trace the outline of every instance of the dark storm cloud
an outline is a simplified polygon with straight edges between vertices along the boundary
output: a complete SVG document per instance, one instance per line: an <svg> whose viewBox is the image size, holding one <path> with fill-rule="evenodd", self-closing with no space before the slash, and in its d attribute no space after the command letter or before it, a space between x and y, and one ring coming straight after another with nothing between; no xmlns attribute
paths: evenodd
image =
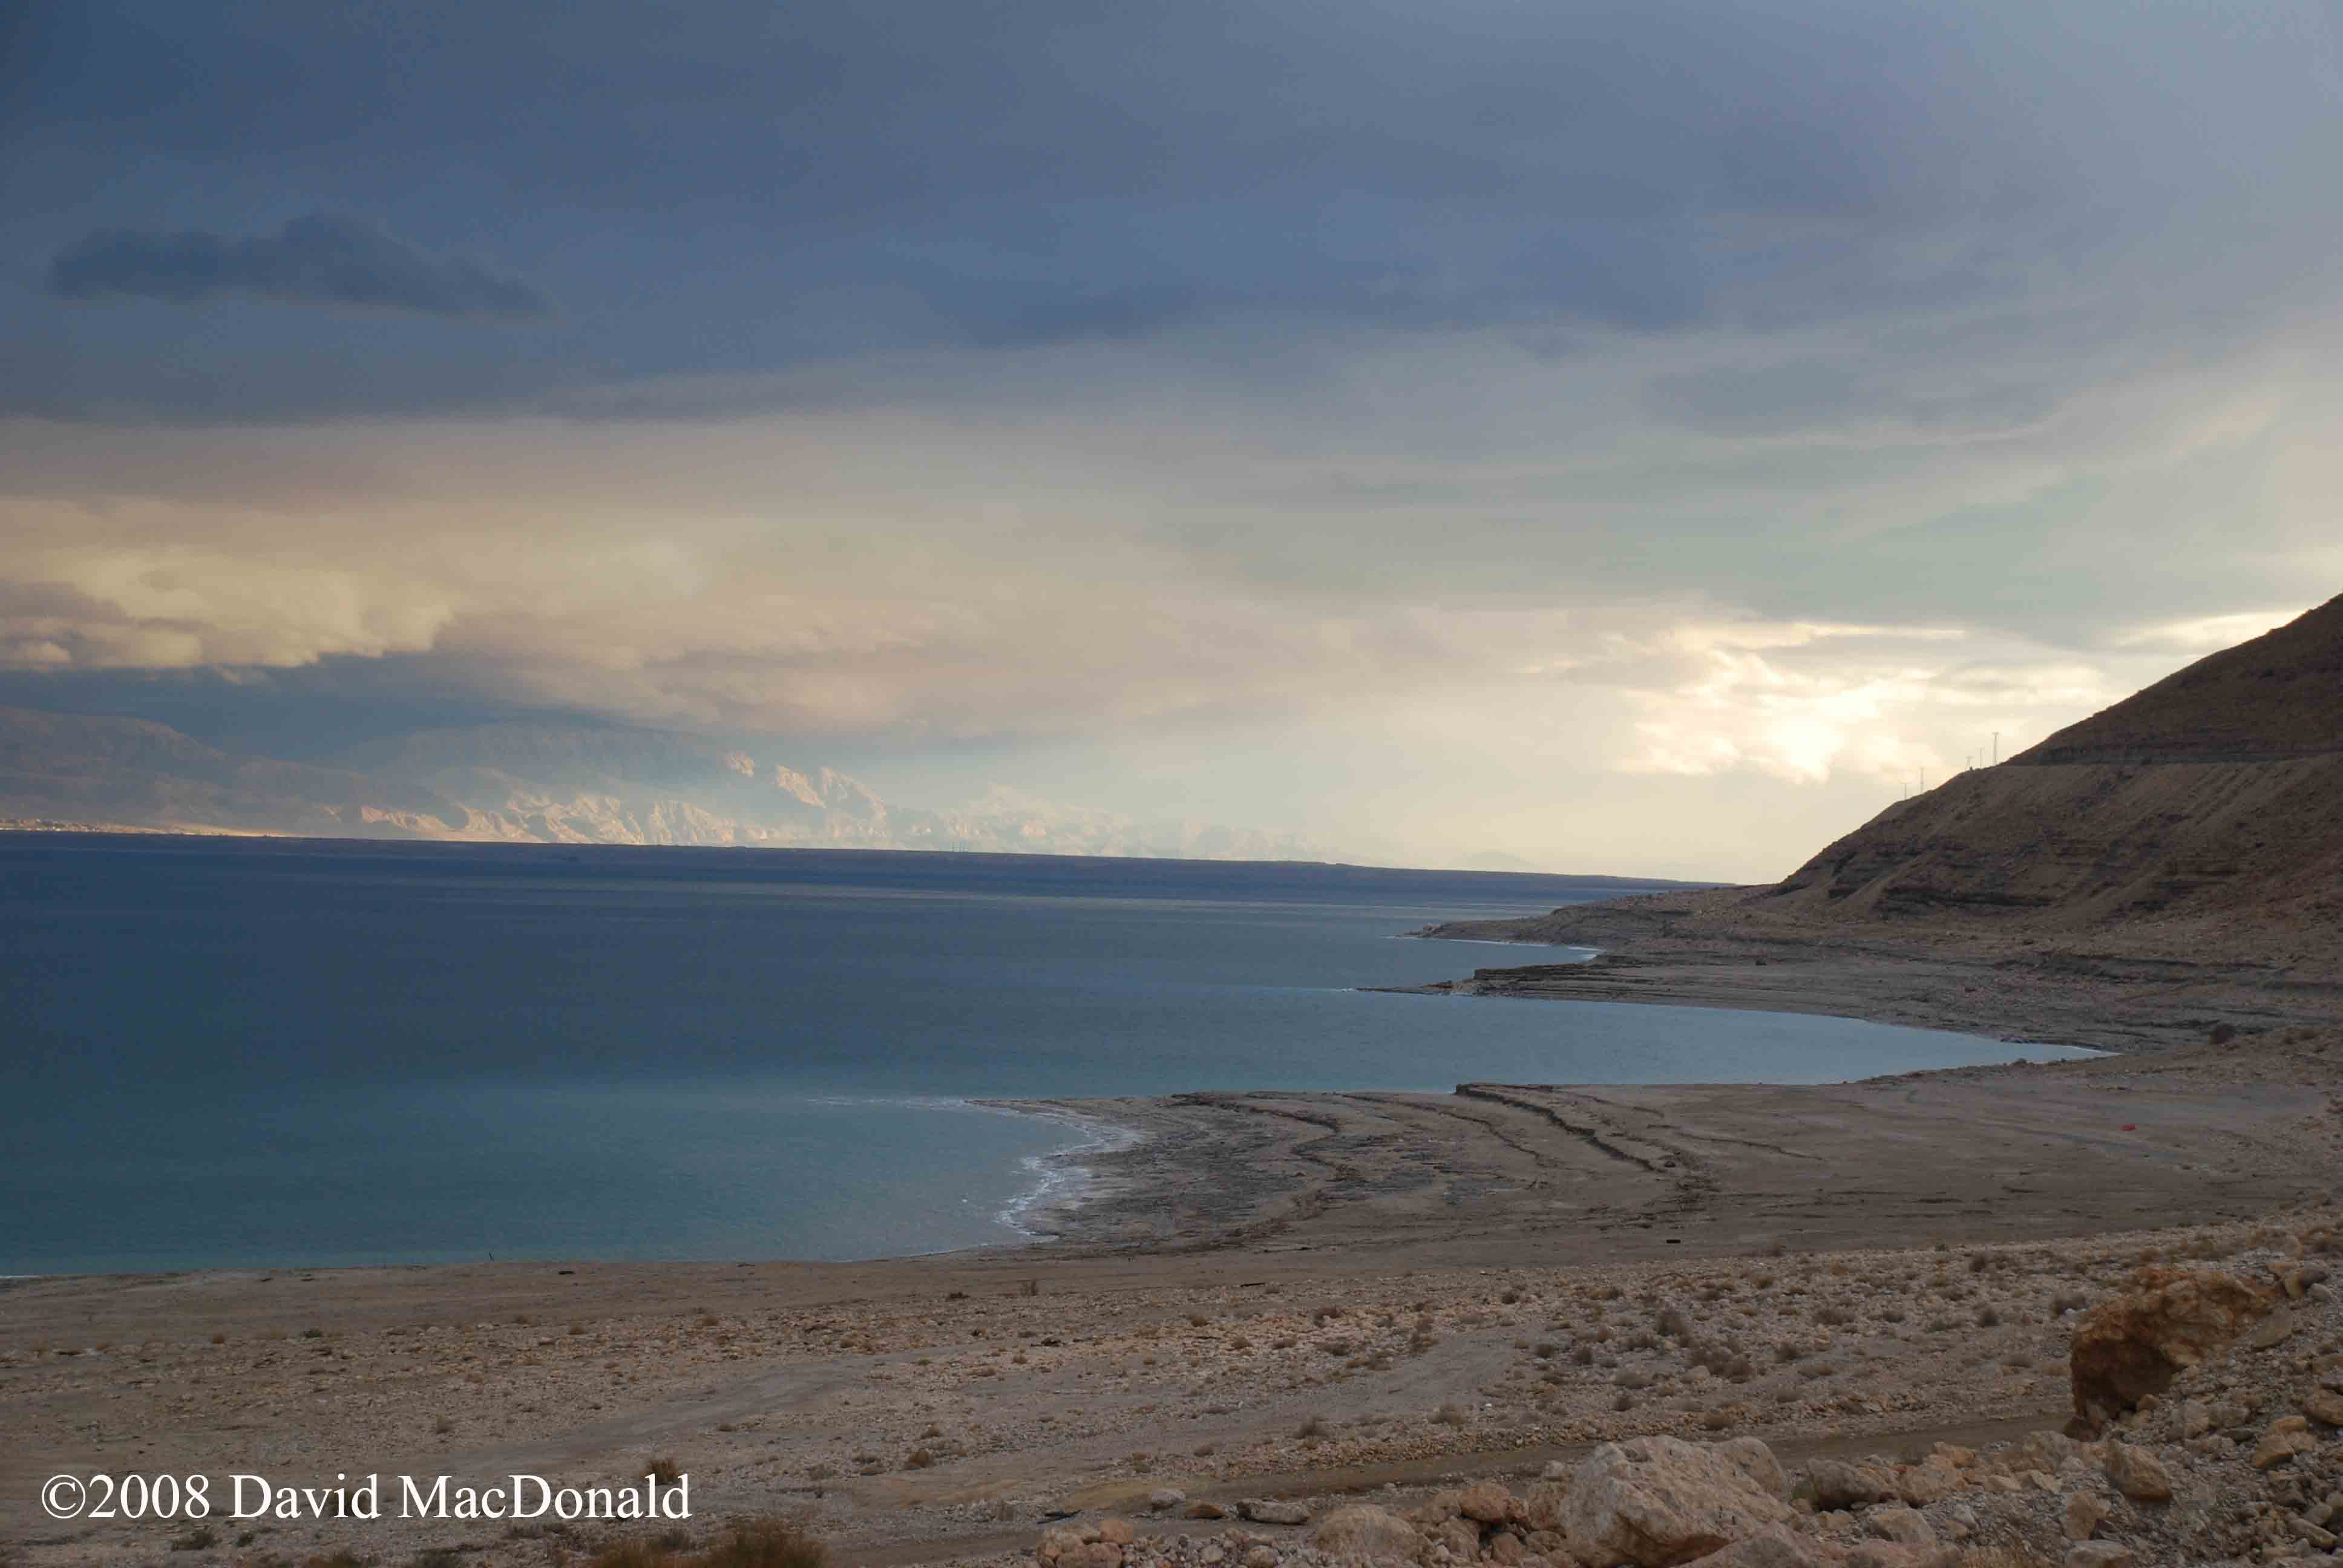
<svg viewBox="0 0 2343 1568"><path fill-rule="evenodd" d="M1171 7L1046 0L781 5L768 0L585 0L558 7L447 0L323 7L307 0L31 0L0 55L0 249L60 256L59 284L182 298L230 278L269 297L386 305L464 318L516 318L542 309L527 285L426 256L492 254L562 299L559 328L418 346L375 340L310 313L210 341L17 310L0 282L1 360L72 368L0 382L0 407L197 417L557 405L676 377L728 377L752 402L756 377L920 353L983 354L1079 341L1144 344L1231 327L1266 346L1343 330L1682 333L1909 319L2014 297L2091 270L2156 272L2196 232L2235 236L2217 256L2190 242L2187 308L2270 296L2326 210L2303 164L2335 129L2318 14L2281 4L2255 9L1676 0L1506 1L1204 0ZM400 256L347 234L249 239L255 214L349 206L376 215L418 250ZM1739 418L1698 391L1658 404L1694 422Z"/></svg>
<svg viewBox="0 0 2343 1568"><path fill-rule="evenodd" d="M1 127L19 188L102 193L55 272L58 290L186 299L223 289L508 320L542 313L527 286L326 219L253 240L202 211L351 202L430 246L490 232L505 255L558 255L580 331L523 379L536 384L770 369L840 352L823 300L840 287L890 286L920 300L925 345L993 347L1138 336L1212 320L1432 328L1570 319L1648 332L1740 317L1801 317L1880 287L1857 257L1989 199L2015 211L2048 204L2055 161L2022 154L1995 112L2006 90L1958 21L1830 3L1773 13L1719 4L1387 6L1223 0L1174 7L1109 6L1081 0L810 6L714 0L659 8L601 0L554 8L438 0L324 7L301 0L39 0L11 42ZM268 340L237 346L261 361L248 395L303 378ZM481 384L475 362L448 368L450 390ZM869 324L881 349L900 321Z"/></svg>
<svg viewBox="0 0 2343 1568"><path fill-rule="evenodd" d="M77 301L134 296L192 305L224 294L245 293L280 302L334 305L504 322L531 321L550 314L547 302L525 283L496 275L466 259L428 257L357 218L315 214L293 220L274 236L231 237L201 232L99 231L71 246L53 258L46 279L51 293Z"/></svg>

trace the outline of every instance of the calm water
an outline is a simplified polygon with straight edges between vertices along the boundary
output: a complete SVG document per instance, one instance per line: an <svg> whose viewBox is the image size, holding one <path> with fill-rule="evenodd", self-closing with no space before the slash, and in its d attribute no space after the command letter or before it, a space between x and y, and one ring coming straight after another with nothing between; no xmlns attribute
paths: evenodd
<svg viewBox="0 0 2343 1568"><path fill-rule="evenodd" d="M1564 878L918 854L606 849L21 838L0 843L0 1273L516 1258L860 1258L1008 1241L1041 1156L1082 1136L1064 1123L969 1107L963 1097L1131 1094L1242 1087L1445 1089L1468 1079L1556 1081L1817 1081L2008 1058L2018 1049L1952 1034L1769 1013L1364 995L1353 987L1423 982L1508 959L1503 949L1393 940L1432 919L1528 912L1619 890Z"/></svg>

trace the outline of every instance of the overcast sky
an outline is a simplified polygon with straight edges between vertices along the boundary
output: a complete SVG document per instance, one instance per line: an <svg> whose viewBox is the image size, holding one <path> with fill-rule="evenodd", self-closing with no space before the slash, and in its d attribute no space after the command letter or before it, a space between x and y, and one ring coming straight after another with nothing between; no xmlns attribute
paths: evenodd
<svg viewBox="0 0 2343 1568"><path fill-rule="evenodd" d="M777 757L850 767L888 794L937 805L1003 783L1074 803L1298 831L1338 852L1430 865L1499 850L1551 869L1767 878L2000 739L2004 756L2157 676L2343 590L2338 464L2343 347L2343 13L2308 0L1592 5L1509 0L950 0L947 3L34 0L0 12L0 701L146 715L293 750L403 727L557 713L767 738Z"/></svg>

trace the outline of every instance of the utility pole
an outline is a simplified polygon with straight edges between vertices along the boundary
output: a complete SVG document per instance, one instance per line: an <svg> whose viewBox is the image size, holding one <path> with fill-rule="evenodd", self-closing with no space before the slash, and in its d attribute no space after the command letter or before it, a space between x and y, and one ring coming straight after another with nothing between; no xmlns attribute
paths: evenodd
<svg viewBox="0 0 2343 1568"><path fill-rule="evenodd" d="M1998 755L1998 730L1993 732L1993 763L1997 766Z"/></svg>

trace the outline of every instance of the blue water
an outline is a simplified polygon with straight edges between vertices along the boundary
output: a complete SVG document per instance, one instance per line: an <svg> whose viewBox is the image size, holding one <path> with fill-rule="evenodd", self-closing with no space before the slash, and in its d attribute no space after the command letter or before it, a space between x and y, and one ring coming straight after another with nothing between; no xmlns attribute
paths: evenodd
<svg viewBox="0 0 2343 1568"><path fill-rule="evenodd" d="M1041 1181L1038 1157L1081 1140L1070 1124L967 1105L972 1096L1097 1096L1240 1088L1444 1090L1460 1081L1826 1081L2009 1058L2016 1048L1960 1035L1774 1013L1373 995L1355 988L1414 983L1555 953L1393 939L1433 919L1525 913L1623 890L1567 878L1021 857L25 837L0 840L0 1273L501 1259L846 1259L1013 1241L1015 1214Z"/></svg>

